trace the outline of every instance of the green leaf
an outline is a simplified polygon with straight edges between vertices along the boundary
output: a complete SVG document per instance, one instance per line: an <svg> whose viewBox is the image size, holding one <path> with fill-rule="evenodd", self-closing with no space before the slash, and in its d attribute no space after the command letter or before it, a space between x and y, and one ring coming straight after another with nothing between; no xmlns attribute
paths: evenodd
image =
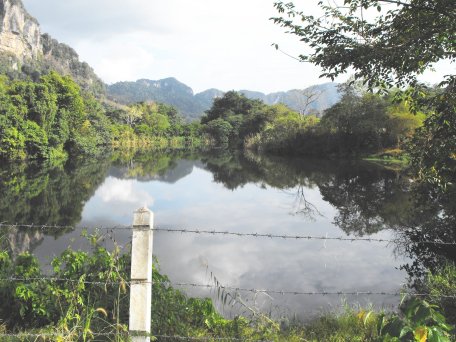
<svg viewBox="0 0 456 342"><path fill-rule="evenodd" d="M373 312L374 311L370 311L365 315L364 319L363 323L365 324L363 325L367 325L369 317L370 317Z"/></svg>
<svg viewBox="0 0 456 342"><path fill-rule="evenodd" d="M384 326L383 330L386 334L390 334L392 336L399 336L405 325L398 317L394 317L393 319Z"/></svg>
<svg viewBox="0 0 456 342"><path fill-rule="evenodd" d="M411 327L407 326L405 326L400 332L399 336L400 338L404 337L408 334L414 331L413 330Z"/></svg>
<svg viewBox="0 0 456 342"><path fill-rule="evenodd" d="M428 329L428 337L427 342L450 342L450 339L442 333L439 329L435 327L432 327Z"/></svg>

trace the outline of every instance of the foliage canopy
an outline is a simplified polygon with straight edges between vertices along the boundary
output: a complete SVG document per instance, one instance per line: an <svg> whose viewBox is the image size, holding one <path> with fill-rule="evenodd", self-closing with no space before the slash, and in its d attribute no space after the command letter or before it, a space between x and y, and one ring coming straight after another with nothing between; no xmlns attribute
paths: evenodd
<svg viewBox="0 0 456 342"><path fill-rule="evenodd" d="M396 86L400 87L417 84L417 76L442 59L454 60L456 56L456 6L454 0L407 0L403 1L387 0L344 0L343 5L335 6L319 0L318 4L323 13L322 17L316 17L297 10L292 2L285 3L281 0L274 4L281 16L272 18L275 23L285 28L292 34L311 47L312 51L299 57L303 61L307 61L322 67L324 71L322 75L333 79L353 67L356 79L365 79L370 87L387 86ZM448 80L453 79L455 75L450 75Z"/></svg>

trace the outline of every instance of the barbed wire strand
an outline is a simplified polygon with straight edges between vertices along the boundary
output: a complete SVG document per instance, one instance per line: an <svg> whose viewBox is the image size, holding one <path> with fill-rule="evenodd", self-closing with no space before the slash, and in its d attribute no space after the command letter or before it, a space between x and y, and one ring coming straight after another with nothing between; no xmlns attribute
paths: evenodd
<svg viewBox="0 0 456 342"><path fill-rule="evenodd" d="M373 242L394 243L399 240L384 239L378 238L361 238L339 237L320 236L302 235L293 235L279 234L250 232L246 233L225 231L189 229L184 229L162 228L157 227L152 229L153 231L157 231L179 233L207 234L212 235L226 235L242 237L267 238L289 239L294 240L332 240L352 242L362 241L367 242ZM429 244L446 245L456 245L456 242L432 241L417 241L417 243Z"/></svg>
<svg viewBox="0 0 456 342"><path fill-rule="evenodd" d="M248 341L248 339L244 339L227 337L211 337L213 336L207 337L203 336L203 337L180 336L160 335L153 335L154 337L162 339L172 339L188 341ZM262 341L266 342L270 341L264 340Z"/></svg>
<svg viewBox="0 0 456 342"><path fill-rule="evenodd" d="M52 332L40 333L30 333L22 332L20 333L0 333L0 337L37 337L35 338L42 337L67 337L77 335L81 335L79 334L72 334L67 332L65 333L61 333L57 332L53 333ZM99 333L93 332L89 335L96 336L105 336L122 335L126 335L127 333L123 333L119 334L115 332L105 333Z"/></svg>
<svg viewBox="0 0 456 342"><path fill-rule="evenodd" d="M398 242L399 240L376 238L366 238L358 237L354 238L348 237L335 237L323 236L301 235L276 234L270 233L246 232L240 232L222 231L202 229L189 229L167 228L156 227L149 230L156 232L164 232L188 234L220 235L225 236L249 237L260 238L283 239L294 240L322 240L326 241L367 242L394 243ZM96 228L90 227L63 226L51 225L19 224L10 224L0 223L0 227L24 228L35 229L91 229L108 230L112 231L121 230L128 230L141 229L140 227L126 226L103 227L101 226ZM456 246L456 242L434 241L414 241L415 243L422 244L428 244L450 246Z"/></svg>
<svg viewBox="0 0 456 342"><path fill-rule="evenodd" d="M373 291L305 291L307 292L288 290L259 289L251 288L246 288L230 286L218 286L214 284L180 283L145 281L140 280L122 281L89 281L73 279L46 277L24 278L18 278L13 277L9 278L0 278L0 282L20 282L43 281L48 281L78 283L89 285L101 285L105 286L110 285L124 285L147 284L155 284L178 287L188 287L212 289L213 288L224 290L240 292L262 293L284 295L306 295L310 296L315 295L357 295L355 296L368 295L403 296L411 296L422 297L430 295L425 293L403 292ZM440 298L449 298L456 299L456 295L439 295Z"/></svg>
<svg viewBox="0 0 456 342"><path fill-rule="evenodd" d="M243 339L231 337L222 337L208 336L194 337L190 336L170 335L157 335L151 334L152 337L163 339L171 339L189 341L247 341L247 339ZM73 334L63 333L4 333L0 333L0 337L11 337L22 338L29 337L33 338L46 337L65 337L74 336ZM117 334L113 332L111 333L93 333L89 334L95 337L96 336L112 336ZM130 334L126 332L118 335L127 336L138 336L135 334Z"/></svg>

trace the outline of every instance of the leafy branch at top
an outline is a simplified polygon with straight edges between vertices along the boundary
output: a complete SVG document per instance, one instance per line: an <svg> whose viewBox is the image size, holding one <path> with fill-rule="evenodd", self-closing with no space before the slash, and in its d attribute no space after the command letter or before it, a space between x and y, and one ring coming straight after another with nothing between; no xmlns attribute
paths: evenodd
<svg viewBox="0 0 456 342"><path fill-rule="evenodd" d="M280 15L271 19L275 23L287 29L287 33L294 35L311 48L312 52L300 56L300 60L312 62L324 69L321 76L333 79L351 68L355 71L355 78L364 79L370 88L414 85L418 82L416 77L442 59L456 59L456 41L454 37L456 30L456 6L453 0L439 0L431 2L423 0L411 0L407 2L388 0L345 0L343 6L326 5L323 1L317 2L324 15L317 17L298 10L292 2L277 1L274 5ZM379 12L373 19L368 21L364 12L375 9ZM382 12L382 4L397 4L395 8L389 8L386 12Z"/></svg>

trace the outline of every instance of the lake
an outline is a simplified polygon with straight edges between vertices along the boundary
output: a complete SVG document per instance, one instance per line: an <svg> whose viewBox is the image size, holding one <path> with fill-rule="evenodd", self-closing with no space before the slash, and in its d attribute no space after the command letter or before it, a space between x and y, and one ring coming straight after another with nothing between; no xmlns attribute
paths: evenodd
<svg viewBox="0 0 456 342"><path fill-rule="evenodd" d="M429 257L436 250L432 244L423 249L420 234L411 228L420 226L420 233L435 222L444 204L434 202L418 207L412 180L396 169L361 161L356 162L270 157L238 152L219 151L208 153L171 152L167 153L119 154L97 161L75 161L64 166L43 168L31 165L3 165L0 170L1 180L0 222L76 226L76 229L17 230L9 239L14 255L27 250L39 257L45 269L51 258L69 247L87 249L89 244L81 237L81 227L117 227L131 224L134 210L147 205L155 214L155 226L160 228L221 231L300 236L386 239L398 242L317 240L215 235L159 231L154 233L154 254L158 259L162 273L168 275L172 283L199 284L213 284L217 282L225 286L248 289L300 292L379 292L396 293L417 280L438 257ZM340 309L343 303L393 310L401 299L393 295L300 295L243 291L230 291L237 300L233 306L222 303L216 291L188 285L179 287L192 296L210 296L226 316L258 310L275 316L309 318L321 313ZM111 247L113 239L127 250L131 237L130 230L115 230L105 242ZM439 246L437 255L453 252ZM447 215L450 219L442 229L454 223L454 215Z"/></svg>

